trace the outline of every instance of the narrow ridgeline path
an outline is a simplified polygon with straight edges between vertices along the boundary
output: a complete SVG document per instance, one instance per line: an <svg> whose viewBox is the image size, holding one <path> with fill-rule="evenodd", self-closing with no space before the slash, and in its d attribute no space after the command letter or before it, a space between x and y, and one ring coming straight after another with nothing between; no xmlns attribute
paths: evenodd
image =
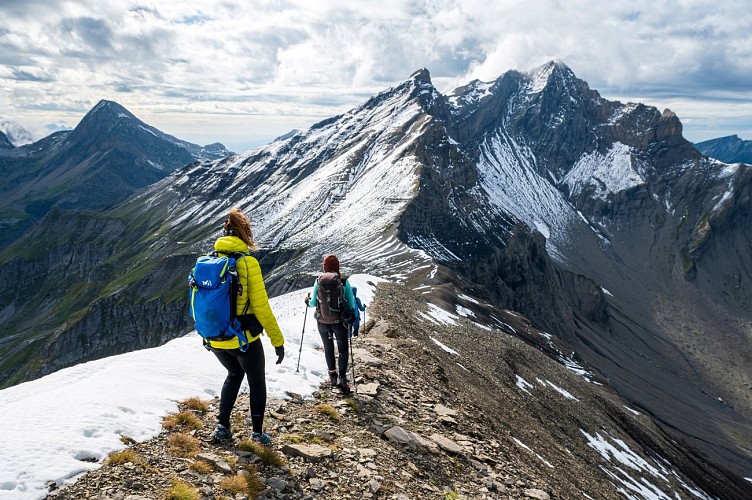
<svg viewBox="0 0 752 500"><path fill-rule="evenodd" d="M498 415L490 416L476 402L478 391L499 395L496 387L469 387L475 380L465 367L447 359L453 357L428 339L412 317L401 309L415 307L398 287L390 285L387 293L378 293L369 313L367 332L354 339L354 353L357 391L347 396L325 384L308 400L289 392L289 399L269 401L265 425L274 442L267 449L251 443L247 393L239 397L233 417L234 438L230 444L212 444L209 435L215 425L219 399L181 401L179 413L165 416L164 430L150 441L130 444L124 451L112 454L101 468L86 473L71 485L50 492L49 499L99 499L103 500L188 499L445 499L569 498L582 495L582 477L578 487L572 487L566 470L551 471L535 454L515 444ZM588 493L598 498L621 498L610 485L590 483Z"/></svg>

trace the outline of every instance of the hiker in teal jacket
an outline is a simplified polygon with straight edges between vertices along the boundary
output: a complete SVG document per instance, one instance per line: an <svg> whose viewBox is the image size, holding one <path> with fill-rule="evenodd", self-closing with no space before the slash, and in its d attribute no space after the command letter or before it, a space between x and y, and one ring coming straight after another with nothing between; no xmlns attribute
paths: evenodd
<svg viewBox="0 0 752 500"><path fill-rule="evenodd" d="M357 288L352 286L352 291L356 307L354 309L354 319L352 325L352 336L359 336L359 329L361 318L360 312L363 311L364 312L367 306L363 304L360 299L357 295Z"/></svg>
<svg viewBox="0 0 752 500"><path fill-rule="evenodd" d="M312 296L306 297L305 302L307 306L316 308L317 325L322 341L331 385L338 387L346 394L350 392L350 388L347 378L349 341L348 334L348 322L352 320L352 316L356 306L351 286L346 278L342 278L339 269L339 261L335 255L326 255L322 264L324 272L315 282ZM341 308L344 314L329 315L328 308L323 308L319 302L319 280L329 273L334 273L341 282L344 297L349 310L349 315L345 307ZM338 355L335 360L334 340L336 339Z"/></svg>

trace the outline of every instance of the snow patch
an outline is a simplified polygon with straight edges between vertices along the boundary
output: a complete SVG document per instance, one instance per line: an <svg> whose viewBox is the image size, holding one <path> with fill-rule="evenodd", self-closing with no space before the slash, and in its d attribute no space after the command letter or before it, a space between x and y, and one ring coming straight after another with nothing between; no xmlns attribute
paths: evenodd
<svg viewBox="0 0 752 500"><path fill-rule="evenodd" d="M474 298L470 296L463 294L458 294L458 298L476 304L480 305L480 302L478 301Z"/></svg>
<svg viewBox="0 0 752 500"><path fill-rule="evenodd" d="M535 228L547 239L551 238L550 237L550 231L547 225L544 223L540 221L534 221Z"/></svg>
<svg viewBox="0 0 752 500"><path fill-rule="evenodd" d="M432 341L442 349L450 354L459 356L459 353L442 343L433 337L429 337Z"/></svg>
<svg viewBox="0 0 752 500"><path fill-rule="evenodd" d="M579 401L579 400L570 393L567 391L557 386L551 382L547 380L546 379L546 383L563 396L568 399Z"/></svg>
<svg viewBox="0 0 752 500"><path fill-rule="evenodd" d="M584 154L577 162L566 176L561 181L567 186L572 196L577 197L585 190L592 189L592 196L606 201L608 196L636 186L645 184L645 181L633 165L632 151L629 146L616 142L604 155L596 151L591 153Z"/></svg>
<svg viewBox="0 0 752 500"><path fill-rule="evenodd" d="M428 310L428 315L440 323L442 323L453 326L458 324L458 317L452 314L433 304L427 304Z"/></svg>
<svg viewBox="0 0 752 500"><path fill-rule="evenodd" d="M641 413L637 411L626 406L622 406L628 411L636 416L642 415L641 414Z"/></svg>
<svg viewBox="0 0 752 500"><path fill-rule="evenodd" d="M516 386L522 390L524 392L530 395L533 395L527 390L533 388L533 385L528 382L523 378L519 375L516 375Z"/></svg>
<svg viewBox="0 0 752 500"><path fill-rule="evenodd" d="M551 468L555 467L549 462L542 457L542 456L535 452L529 447L516 438L512 437L513 441L519 446L529 451L534 454L539 459L544 463Z"/></svg>
<svg viewBox="0 0 752 500"><path fill-rule="evenodd" d="M611 466L610 470L602 464L600 468L613 479L623 486L616 490L629 498L633 498L629 491L636 493L642 498L669 500L674 497L680 498L679 492L673 491L673 487L669 480L669 476L676 478L685 489L696 497L709 500L711 498L703 492L687 485L676 472L656 462L655 466L630 449L624 441L610 436L603 437L598 433L591 435L580 428L581 433L585 436L589 446L596 450ZM668 493L649 481L644 476L637 480L630 476L629 470L648 475L665 484L662 488L667 489ZM626 466L627 470L620 466ZM665 464L670 465L665 460Z"/></svg>
<svg viewBox="0 0 752 500"><path fill-rule="evenodd" d="M455 306L458 315L469 318L474 318L476 317L474 312L473 311L458 304Z"/></svg>

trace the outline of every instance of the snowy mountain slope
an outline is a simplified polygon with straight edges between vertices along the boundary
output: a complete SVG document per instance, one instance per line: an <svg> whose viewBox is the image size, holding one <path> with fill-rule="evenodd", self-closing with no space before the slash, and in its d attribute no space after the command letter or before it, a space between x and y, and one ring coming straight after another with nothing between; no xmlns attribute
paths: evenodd
<svg viewBox="0 0 752 500"><path fill-rule="evenodd" d="M159 193L166 184L171 191L165 195L180 205L180 217L166 223L177 230L188 220L193 225L210 224L222 219L230 205L241 206L251 217L258 244L263 248L273 248L279 252L289 249L306 248L309 261L302 263L312 271L319 269L321 254L338 253L345 266L357 265L357 269L388 271L390 264L385 264L384 259L362 258L358 253L378 242L394 246L393 229L406 205L416 193L421 164L412 153L416 141L429 119L417 98L424 91L419 80L411 79L404 84L373 99L359 108L315 126L306 134L297 134L240 156L212 165L202 164L186 167L177 176L149 189L139 197L161 199ZM399 251L392 247L390 254L398 261L416 258L417 253L402 244ZM283 274L301 266L301 262L292 262L273 271ZM230 199L216 198L219 192Z"/></svg>
<svg viewBox="0 0 752 500"><path fill-rule="evenodd" d="M540 177L533 166L536 160L529 148L522 147L506 134L501 133L487 139L481 146L481 155L478 167L482 187L492 204L502 213L512 214L543 234L547 240L547 250L560 261L566 261L567 248L572 246L570 239L573 232L571 226L583 223L574 207L556 187L547 180Z"/></svg>
<svg viewBox="0 0 752 500"><path fill-rule="evenodd" d="M345 270L394 277L416 286L438 282L453 283L480 300L524 313L538 326L565 341L588 366L712 458L740 473L752 460L744 450L744 436L749 434L752 403L743 388L752 381L743 361L751 348L743 342L750 309L749 203L750 171L743 167L728 169L701 156L681 135L681 124L675 114L646 106L605 101L559 61L525 73L510 71L491 83L474 82L445 97L435 90L425 69L349 111L245 154L187 165L107 211L94 214L51 213L30 235L0 255L0 281L4 286L2 317L10 324L2 349L13 365L3 365L4 380L23 380L85 360L160 343L190 329L185 311L184 274L197 254L209 251L229 207L238 205L250 214L269 291L275 294L310 284L325 253L337 252ZM50 257L32 242L41 235L65 243ZM49 299L54 315L43 315L30 305ZM39 278L38 268L62 279L51 285Z"/></svg>

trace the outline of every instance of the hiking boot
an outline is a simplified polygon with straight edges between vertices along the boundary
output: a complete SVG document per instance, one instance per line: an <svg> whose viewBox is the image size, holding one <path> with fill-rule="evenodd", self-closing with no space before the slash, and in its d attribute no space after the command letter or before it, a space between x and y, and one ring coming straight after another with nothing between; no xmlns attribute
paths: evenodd
<svg viewBox="0 0 752 500"><path fill-rule="evenodd" d="M338 375L336 370L331 370L333 371L329 371L329 378L331 386L337 386L338 382Z"/></svg>
<svg viewBox="0 0 752 500"><path fill-rule="evenodd" d="M265 433L261 433L253 432L252 437L252 441L264 446L269 446L271 443L271 438L269 434Z"/></svg>
<svg viewBox="0 0 752 500"><path fill-rule="evenodd" d="M233 435L231 431L227 428L221 424L217 424L215 430L211 433L210 438L211 436L212 441L219 443L225 442L231 440Z"/></svg>
<svg viewBox="0 0 752 500"><path fill-rule="evenodd" d="M340 377L338 380L337 386L339 387L344 394L349 394L351 391L351 389L348 382L346 377Z"/></svg>

